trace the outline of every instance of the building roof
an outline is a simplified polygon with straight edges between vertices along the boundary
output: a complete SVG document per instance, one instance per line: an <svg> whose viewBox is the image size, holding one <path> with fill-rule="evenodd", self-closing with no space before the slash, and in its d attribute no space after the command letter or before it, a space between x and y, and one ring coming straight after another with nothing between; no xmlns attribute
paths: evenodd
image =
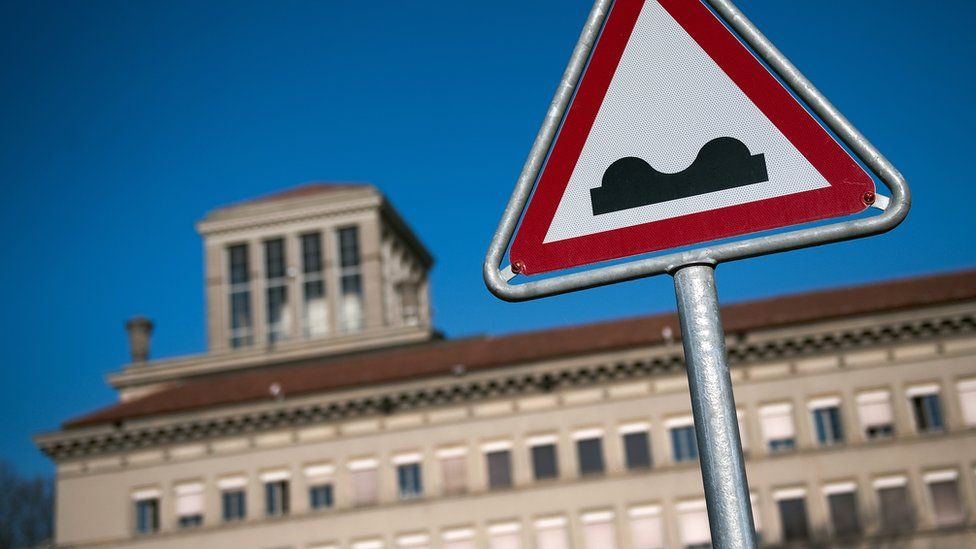
<svg viewBox="0 0 976 549"><path fill-rule="evenodd" d="M456 366L461 365L469 372L498 368L569 356L577 356L665 343L665 327L679 337L676 313L656 315L493 337L485 336L455 340L439 341L342 358L321 358L249 372L192 380L132 401L122 402L66 422L64 428L69 429L223 406L270 400L269 386L277 383L286 397L451 375ZM751 331L840 318L976 299L976 269L951 273L791 295L728 305L721 310L727 333Z"/></svg>
<svg viewBox="0 0 976 549"><path fill-rule="evenodd" d="M283 190L236 202L217 208L219 210L238 207L239 206L261 204L300 198L309 198L315 196L354 189L369 188L369 183L349 182L311 182Z"/></svg>

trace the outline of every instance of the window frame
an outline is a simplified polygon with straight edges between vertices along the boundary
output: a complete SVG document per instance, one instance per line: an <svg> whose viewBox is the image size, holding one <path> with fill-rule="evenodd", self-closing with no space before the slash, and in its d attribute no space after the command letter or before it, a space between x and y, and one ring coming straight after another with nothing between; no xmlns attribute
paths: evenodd
<svg viewBox="0 0 976 549"><path fill-rule="evenodd" d="M878 518L878 528L881 533L888 534L914 530L918 521L917 509L913 500L907 475L898 474L875 478L872 483ZM882 492L897 489L903 496L903 506L908 515L896 517L886 511L886 504ZM890 524L888 519L893 520Z"/></svg>
<svg viewBox="0 0 976 549"><path fill-rule="evenodd" d="M133 518L133 531L136 536L146 536L159 533L161 529L161 513L162 491L157 488L148 488L135 491L131 495ZM147 507L149 512L148 518L144 512ZM144 522L144 517L147 517L149 522Z"/></svg>
<svg viewBox="0 0 976 549"><path fill-rule="evenodd" d="M223 245L222 254L222 273L224 277L224 296L227 301L224 308L226 316L226 343L230 349L246 349L254 346L255 341L253 287L253 278L251 270L251 242L234 242ZM245 280L235 282L233 249L243 249L244 269ZM236 317L235 310L236 296L243 295L245 325L238 327L234 326Z"/></svg>
<svg viewBox="0 0 976 549"><path fill-rule="evenodd" d="M539 435L531 437L526 440L526 445L529 451L532 471L534 481L543 482L560 478L559 456L558 437L554 434L547 435ZM551 463L549 467L541 467L540 460L547 457L551 457ZM542 449L547 449L551 451L551 455L540 455L538 451Z"/></svg>
<svg viewBox="0 0 976 549"><path fill-rule="evenodd" d="M895 423L894 410L892 398L892 392L888 389L876 389L858 392L855 398L855 403L861 435L866 440L872 441L889 439L894 437L897 431ZM884 406L888 417L888 423L869 422L865 420L865 408ZM871 429L878 429L873 434Z"/></svg>
<svg viewBox="0 0 976 549"><path fill-rule="evenodd" d="M217 484L218 491L220 492L221 518L221 523L229 523L242 521L247 519L247 477L241 475L236 476L229 476L218 479ZM236 507L232 508L228 506L230 497L239 498L239 509ZM239 516L232 516L227 512L231 509L239 511Z"/></svg>
<svg viewBox="0 0 976 549"><path fill-rule="evenodd" d="M777 454L794 451L797 447L797 436L795 411L793 403L788 401L783 401L762 405L759 410L760 428L763 444L768 454ZM769 420L785 416L789 422L790 437L772 437L769 433Z"/></svg>
<svg viewBox="0 0 976 549"><path fill-rule="evenodd" d="M858 497L859 493L857 483L853 481L831 483L826 485L822 489L827 509L827 515L833 536L837 538L846 539L857 537L864 534L864 527L861 515L860 503ZM841 496L851 496L853 514L848 513L838 514L834 505L836 499ZM836 519L838 515L851 517L850 524L854 526L852 530L842 532L838 532L838 523Z"/></svg>
<svg viewBox="0 0 976 549"><path fill-rule="evenodd" d="M648 505L638 505L630 507L627 511L628 524L629 544L633 549L664 549L667 545L666 526L663 518L661 505L650 504ZM656 523L656 526L651 526L647 531L653 532L656 528L657 539L652 541L650 545L639 545L638 530L640 525L647 522L652 523Z"/></svg>
<svg viewBox="0 0 976 549"><path fill-rule="evenodd" d="M512 445L511 441L506 440L486 443L481 445L481 451L484 458L486 488L489 490L502 490L514 487L514 466L512 452ZM494 478L493 474L492 461L491 456L501 456L505 455L505 473L502 478Z"/></svg>
<svg viewBox="0 0 976 549"><path fill-rule="evenodd" d="M700 456L697 440L697 434L695 429L693 415L671 418L665 421L665 426L668 433L669 442L671 446L671 459L673 463L685 463L699 460ZM683 435L680 441L678 434L679 430ZM688 450L687 454L683 451Z"/></svg>
<svg viewBox="0 0 976 549"><path fill-rule="evenodd" d="M842 401L839 395L814 399L808 402L808 408L810 415L813 439L818 447L829 447L841 445L847 442L842 409Z"/></svg>
<svg viewBox="0 0 976 549"><path fill-rule="evenodd" d="M327 281L326 269L327 265L325 243L322 231L317 230L299 233L299 253L301 257L301 265L299 271L299 287L301 295L301 329L302 337L306 340L329 336L331 330L331 314L328 296L329 285ZM311 323L309 291L310 284L319 284L321 289L321 305L324 316L321 332L312 333ZM307 240L313 236L317 241L317 256L318 270L310 268Z"/></svg>
<svg viewBox="0 0 976 549"><path fill-rule="evenodd" d="M606 474L607 468L604 446L603 442L604 436L604 430L601 428L587 428L574 431L572 436L577 460L577 471L580 476L593 476ZM584 457L584 452L588 452L586 455L595 459L592 463L585 462Z"/></svg>
<svg viewBox="0 0 976 549"><path fill-rule="evenodd" d="M779 515L781 531L781 539L784 543L799 542L805 542L811 540L812 531L807 500L807 492L806 488L789 488L775 491L773 496ZM802 530L790 535L786 518L786 509L784 506L791 502L799 502L802 506L803 519Z"/></svg>
<svg viewBox="0 0 976 549"><path fill-rule="evenodd" d="M380 500L380 487L379 460L373 457L355 459L348 461L347 468L350 473L350 479L352 486L350 492L350 500L352 507L369 507L377 505ZM372 474L372 493L366 497L358 492L359 486L356 481L364 474Z"/></svg>
<svg viewBox="0 0 976 549"><path fill-rule="evenodd" d="M942 433L946 430L945 411L942 401L942 387L938 382L912 385L906 390L906 394L911 412L911 417L916 434ZM933 417L933 411L938 424L934 426ZM923 412L923 417L919 417L919 412ZM935 406L929 405L934 401ZM923 428L923 419L925 424Z"/></svg>
<svg viewBox="0 0 976 549"><path fill-rule="evenodd" d="M964 428L972 428L976 427L976 377L969 377L960 379L956 381L956 389L962 423Z"/></svg>
<svg viewBox="0 0 976 549"><path fill-rule="evenodd" d="M469 491L469 464L468 449L463 446L442 447L436 454L441 482L441 496L455 496L464 494ZM450 476L447 466L448 463L460 463L460 468L462 479L461 485L457 487L453 487L449 481Z"/></svg>
<svg viewBox="0 0 976 549"><path fill-rule="evenodd" d="M336 290L337 299L336 300L339 314L337 318L336 329L339 333L347 334L360 332L366 328L366 310L362 266L363 262L361 236L359 224L337 226L334 230L334 239L337 253L335 262L337 283ZM343 235L348 231L354 231L355 239L355 261L348 264L344 253L346 249L343 245ZM359 317L354 324L348 317L345 304L346 294L354 294L358 296ZM355 280L356 291L347 291L347 281Z"/></svg>
<svg viewBox="0 0 976 549"><path fill-rule="evenodd" d="M418 499L424 497L423 468L422 457L420 453L416 452L394 456L393 461L397 483L397 497L401 500L405 500Z"/></svg>
<svg viewBox="0 0 976 549"><path fill-rule="evenodd" d="M924 473L922 480L926 487L928 503L934 525L939 528L948 528L967 523L967 510L964 496L959 480L959 471L955 469L947 469ZM948 519L940 518L938 504L934 488L938 486L951 486L955 507L954 511L957 515Z"/></svg>
<svg viewBox="0 0 976 549"><path fill-rule="evenodd" d="M650 424L646 422L635 422L633 423L621 425L618 429L624 465L625 469L629 471L636 471L645 470L653 468L654 464L651 442ZM633 463L631 457L631 446L628 444L628 440L633 440L633 436L643 436L643 445L639 447L644 451L646 459L646 463Z"/></svg>
<svg viewBox="0 0 976 549"><path fill-rule="evenodd" d="M174 495L175 513L177 521L177 525L179 529L188 529L198 527L203 525L204 515L204 500L205 487L203 482L199 481L194 481L190 482L182 482L174 486ZM185 501L190 498L194 498L196 512L192 513L185 512L180 510L181 505L186 505Z"/></svg>

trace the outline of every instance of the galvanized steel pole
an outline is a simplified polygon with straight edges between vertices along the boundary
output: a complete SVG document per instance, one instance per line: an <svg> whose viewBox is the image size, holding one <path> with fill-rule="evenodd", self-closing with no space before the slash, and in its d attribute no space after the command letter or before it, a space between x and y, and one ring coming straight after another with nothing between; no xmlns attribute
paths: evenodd
<svg viewBox="0 0 976 549"><path fill-rule="evenodd" d="M756 545L748 484L746 476L730 375L728 368L724 333L718 304L713 265L694 264L680 268L673 273L698 446L713 547L717 549L754 549Z"/></svg>

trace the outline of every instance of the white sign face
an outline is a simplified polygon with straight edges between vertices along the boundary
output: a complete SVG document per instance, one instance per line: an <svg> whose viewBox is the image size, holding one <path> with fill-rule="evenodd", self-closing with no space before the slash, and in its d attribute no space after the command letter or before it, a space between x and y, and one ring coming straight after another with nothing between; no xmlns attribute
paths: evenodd
<svg viewBox="0 0 976 549"><path fill-rule="evenodd" d="M831 185L674 18L657 1L646 1L637 22L544 240L548 243L826 187ZM731 137L743 143L751 153L764 155L768 175L766 181L595 215L591 199L591 190L600 186L609 165L628 156L643 159L656 171L666 174L678 173L691 167L707 142L720 137Z"/></svg>

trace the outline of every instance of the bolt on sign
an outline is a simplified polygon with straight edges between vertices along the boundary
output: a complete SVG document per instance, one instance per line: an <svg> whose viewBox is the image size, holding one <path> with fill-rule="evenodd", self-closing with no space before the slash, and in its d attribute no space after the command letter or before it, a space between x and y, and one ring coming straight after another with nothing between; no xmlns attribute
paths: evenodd
<svg viewBox="0 0 976 549"><path fill-rule="evenodd" d="M660 274L673 275L714 548L756 546L714 277L716 264L882 233L900 224L910 207L909 187L899 173L762 34L729 0L596 0L486 256L483 272L488 289L503 300L522 301ZM865 213L872 206L881 213Z"/></svg>

